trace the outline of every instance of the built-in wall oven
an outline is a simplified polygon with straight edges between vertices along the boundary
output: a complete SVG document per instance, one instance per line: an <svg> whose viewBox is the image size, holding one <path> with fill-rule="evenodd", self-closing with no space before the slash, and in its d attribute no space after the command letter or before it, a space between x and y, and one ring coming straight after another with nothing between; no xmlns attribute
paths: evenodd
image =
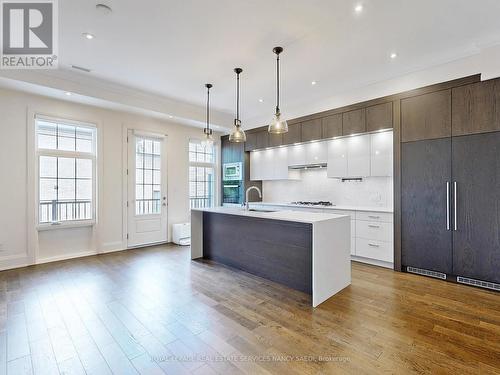
<svg viewBox="0 0 500 375"><path fill-rule="evenodd" d="M223 203L230 204L241 204L243 201L243 170L241 161L234 163L223 163Z"/></svg>

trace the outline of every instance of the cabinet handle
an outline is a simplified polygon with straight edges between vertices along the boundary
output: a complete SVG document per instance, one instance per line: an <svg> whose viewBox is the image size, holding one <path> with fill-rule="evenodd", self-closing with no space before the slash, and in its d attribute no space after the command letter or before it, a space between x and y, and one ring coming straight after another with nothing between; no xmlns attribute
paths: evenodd
<svg viewBox="0 0 500 375"><path fill-rule="evenodd" d="M368 243L368 244L370 247L374 247L378 248L380 246L372 243Z"/></svg>
<svg viewBox="0 0 500 375"><path fill-rule="evenodd" d="M379 225L375 225L369 224L368 227L373 228L380 228L380 226Z"/></svg>
<svg viewBox="0 0 500 375"><path fill-rule="evenodd" d="M454 181L454 230L457 231L457 183L458 182Z"/></svg>
<svg viewBox="0 0 500 375"><path fill-rule="evenodd" d="M449 182L446 182L446 212L447 210L446 219L446 228L448 232L450 229L450 198L449 200L450 194L450 189Z"/></svg>
<svg viewBox="0 0 500 375"><path fill-rule="evenodd" d="M367 217L374 219L379 219L380 217L381 216L376 216L370 215Z"/></svg>

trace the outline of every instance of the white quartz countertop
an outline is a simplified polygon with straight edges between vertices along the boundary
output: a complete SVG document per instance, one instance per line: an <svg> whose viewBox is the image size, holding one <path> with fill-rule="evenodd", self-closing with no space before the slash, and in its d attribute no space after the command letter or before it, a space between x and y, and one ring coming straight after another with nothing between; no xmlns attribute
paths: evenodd
<svg viewBox="0 0 500 375"><path fill-rule="evenodd" d="M344 218L349 216L343 215L339 215L321 212L314 212L292 211L287 210L281 211L270 212L248 211L243 208L235 207L222 207L207 208L192 208L192 211L199 211L216 213L252 217L267 219L280 220L305 223L313 223Z"/></svg>
<svg viewBox="0 0 500 375"><path fill-rule="evenodd" d="M333 205L335 206L310 206L304 205L302 206L289 203L284 203L262 202L250 202L250 205L275 206L280 206L296 208L310 208L330 210L336 210L359 211L382 212L389 213L393 213L393 209L386 207L361 206Z"/></svg>

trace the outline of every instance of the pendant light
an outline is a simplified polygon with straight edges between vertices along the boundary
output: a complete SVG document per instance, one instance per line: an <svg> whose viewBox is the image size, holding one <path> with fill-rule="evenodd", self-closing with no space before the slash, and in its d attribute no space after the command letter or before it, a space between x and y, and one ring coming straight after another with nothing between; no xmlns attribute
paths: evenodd
<svg viewBox="0 0 500 375"><path fill-rule="evenodd" d="M245 142L246 140L246 135L242 128L241 127L241 122L239 116L239 76L240 74L243 70L240 68L235 68L234 71L236 73L237 77L237 99L236 114L236 118L234 121L234 125L235 127L232 133L230 134L229 139L230 142L238 143Z"/></svg>
<svg viewBox="0 0 500 375"><path fill-rule="evenodd" d="M273 119L268 128L268 132L274 134L282 134L288 132L288 125L286 120L282 119L279 106L279 102L280 96L279 98L280 82L280 70L279 63L280 59L279 54L284 51L282 47L275 47L273 50L277 57L276 61L277 75L277 101L275 114Z"/></svg>
<svg viewBox="0 0 500 375"><path fill-rule="evenodd" d="M204 135L204 138L201 143L203 147L212 147L214 142L213 139L213 131L210 127L209 119L210 89L214 86L211 84L206 83L205 86L207 89L207 107L206 122L206 126L203 131Z"/></svg>

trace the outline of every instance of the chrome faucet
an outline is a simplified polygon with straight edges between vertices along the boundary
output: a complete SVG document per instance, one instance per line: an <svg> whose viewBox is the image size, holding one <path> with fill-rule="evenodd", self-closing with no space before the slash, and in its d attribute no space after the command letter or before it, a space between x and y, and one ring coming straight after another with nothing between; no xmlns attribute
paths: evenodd
<svg viewBox="0 0 500 375"><path fill-rule="evenodd" d="M249 210L249 192L254 189L257 190L258 194L259 194L259 198L262 198L262 194L260 189L256 186L250 186L250 187L246 189L245 198L245 200L244 205L246 210Z"/></svg>

